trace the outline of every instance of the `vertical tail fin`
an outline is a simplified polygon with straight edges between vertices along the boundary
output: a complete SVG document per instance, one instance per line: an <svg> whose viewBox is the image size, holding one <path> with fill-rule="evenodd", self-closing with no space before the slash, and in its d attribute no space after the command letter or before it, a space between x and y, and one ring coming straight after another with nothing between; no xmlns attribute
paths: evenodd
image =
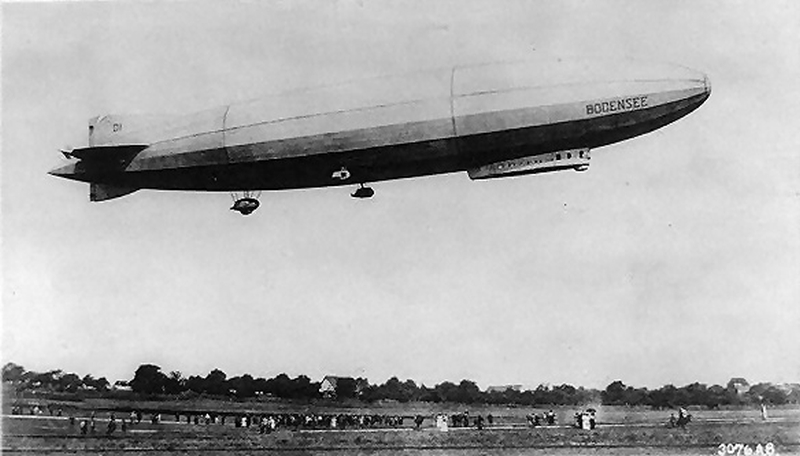
<svg viewBox="0 0 800 456"><path fill-rule="evenodd" d="M139 188L108 185L106 184L90 183L90 201L96 202L108 200L120 197L129 194L138 190Z"/></svg>
<svg viewBox="0 0 800 456"><path fill-rule="evenodd" d="M128 144L149 144L160 139L164 136L164 129L169 127L174 120L173 116L145 115L117 115L112 114L90 118L89 123L89 146L104 146Z"/></svg>

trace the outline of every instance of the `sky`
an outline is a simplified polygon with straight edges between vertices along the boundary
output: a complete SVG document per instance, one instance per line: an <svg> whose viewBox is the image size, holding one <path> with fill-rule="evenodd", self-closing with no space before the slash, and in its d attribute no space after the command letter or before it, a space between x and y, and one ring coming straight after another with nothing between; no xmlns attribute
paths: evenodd
<svg viewBox="0 0 800 456"><path fill-rule="evenodd" d="M54 369L129 380L139 364L150 363L187 375L204 375L216 367L233 375L363 376L378 384L392 376L432 384L471 378L480 385L562 383L602 388L618 378L630 385L654 387L695 382L724 384L732 377L774 382L800 382L800 86L800 3L792 1L436 1L340 1L308 2L86 2L2 3L2 152L0 156L2 239L2 358L38 372ZM377 183L371 200L350 199L348 187L263 193L259 211L245 218L231 212L229 194L144 191L103 203L88 202L88 185L45 174L63 163L58 148L84 145L88 118L105 113L187 113L291 89L466 63L514 59L530 54L630 58L678 63L707 73L714 87L710 99L694 113L656 132L593 151L591 170L472 182L464 173Z"/></svg>

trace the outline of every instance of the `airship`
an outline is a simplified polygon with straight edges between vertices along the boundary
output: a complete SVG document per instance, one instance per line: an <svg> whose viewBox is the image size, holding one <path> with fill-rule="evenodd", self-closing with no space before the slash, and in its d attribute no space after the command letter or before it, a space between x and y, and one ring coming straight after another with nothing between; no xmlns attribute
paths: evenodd
<svg viewBox="0 0 800 456"><path fill-rule="evenodd" d="M90 201L107 201L142 189L229 192L235 196L232 209L246 216L258 208L260 191L353 185L353 198L371 198L375 193L369 184L382 181L465 171L473 181L567 170L587 171L592 150L651 132L684 117L705 102L712 92L708 77L701 72L675 64L622 60L537 58L501 62L460 65L318 87L299 89L181 116L108 114L89 119L87 146L60 150L69 162L49 172L55 176L90 183Z"/></svg>

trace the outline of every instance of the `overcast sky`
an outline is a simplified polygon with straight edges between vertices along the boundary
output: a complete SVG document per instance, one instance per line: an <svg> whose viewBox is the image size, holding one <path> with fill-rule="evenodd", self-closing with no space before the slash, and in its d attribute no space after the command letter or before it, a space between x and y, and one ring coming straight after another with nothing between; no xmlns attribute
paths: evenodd
<svg viewBox="0 0 800 456"><path fill-rule="evenodd" d="M736 375L754 381L800 382L800 52L800 2L636 1L419 2L403 1L153 3L149 2L2 4L2 358L38 371L57 369L117 379L131 378L137 366L146 362L194 376L218 367L230 375L363 375L375 383L394 375L431 384L470 378L481 385L563 383L603 388L616 378L637 386L724 382ZM88 118L104 113L184 113L294 88L469 62L517 59L533 52L549 55L629 57L683 64L709 74L713 95L698 111L654 133L594 151L591 170L475 182L460 174L378 183L373 200L352 200L349 187L264 193L260 210L246 219L230 211L229 194L143 191L105 203L89 203L87 185L46 175L62 162L57 148L84 145Z"/></svg>

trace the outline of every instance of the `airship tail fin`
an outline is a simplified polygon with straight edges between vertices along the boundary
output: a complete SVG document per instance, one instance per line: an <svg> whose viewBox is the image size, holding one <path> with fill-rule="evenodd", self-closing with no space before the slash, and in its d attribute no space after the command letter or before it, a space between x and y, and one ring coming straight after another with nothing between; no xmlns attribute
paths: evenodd
<svg viewBox="0 0 800 456"><path fill-rule="evenodd" d="M139 115L125 115L109 114L90 118L89 123L89 146L106 146L130 144L148 144L163 138L164 134L164 128L169 128L173 116Z"/></svg>
<svg viewBox="0 0 800 456"><path fill-rule="evenodd" d="M90 201L96 202L113 199L132 193L138 190L138 188L132 187L109 185L108 184L92 183L90 186Z"/></svg>

